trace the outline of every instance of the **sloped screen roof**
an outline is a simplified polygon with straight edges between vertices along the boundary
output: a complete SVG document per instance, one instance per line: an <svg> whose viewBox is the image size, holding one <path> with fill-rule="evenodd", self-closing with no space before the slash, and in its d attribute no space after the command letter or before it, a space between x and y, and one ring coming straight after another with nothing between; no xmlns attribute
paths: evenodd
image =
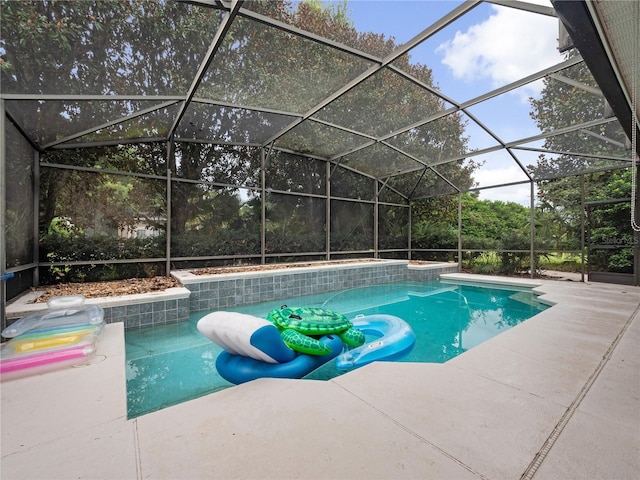
<svg viewBox="0 0 640 480"><path fill-rule="evenodd" d="M557 52L558 21L552 7L520 2L507 6L478 1L361 1L353 3L306 2L138 1L113 2L3 2L0 47L3 98L8 116L39 150L106 143L169 140L270 147L326 160L386 183L408 200L481 187L554 178L629 165L630 155L625 135L577 51ZM482 174L470 184L455 173L472 162ZM514 64L514 50L520 57Z"/></svg>

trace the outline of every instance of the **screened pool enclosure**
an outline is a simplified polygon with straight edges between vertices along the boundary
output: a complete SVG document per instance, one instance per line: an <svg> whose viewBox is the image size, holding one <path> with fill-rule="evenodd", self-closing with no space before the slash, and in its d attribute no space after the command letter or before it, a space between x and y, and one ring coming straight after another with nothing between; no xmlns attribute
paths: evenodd
<svg viewBox="0 0 640 480"><path fill-rule="evenodd" d="M0 226L4 233L0 254L3 304L36 284L66 281L93 281L166 274L173 269L233 264L251 264L356 258L386 258L457 261L489 250L522 256L522 267L535 275L537 257L548 252L567 252L592 258L624 247L634 255L638 238L628 222L635 205L628 192L602 194L599 182L610 174L637 178L631 161L636 151L634 101L638 80L634 67L640 9L635 1L606 2L434 1L259 1L231 2L214 0L42 1L2 1L0 51L2 122ZM513 201L530 210L524 225L517 226L527 241L492 245L474 242L467 203L479 198ZM577 227L554 244L542 235L546 222L536 218L541 197L556 214L578 209ZM588 238L590 225L606 221L611 210L622 227L601 238ZM552 205L540 192L556 191Z"/></svg>

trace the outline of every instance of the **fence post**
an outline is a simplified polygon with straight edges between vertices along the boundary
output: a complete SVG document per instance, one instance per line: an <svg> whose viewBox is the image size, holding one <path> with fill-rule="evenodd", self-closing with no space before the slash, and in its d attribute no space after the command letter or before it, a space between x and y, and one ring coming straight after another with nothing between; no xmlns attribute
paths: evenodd
<svg viewBox="0 0 640 480"><path fill-rule="evenodd" d="M536 265L535 258L535 193L535 189L533 180L531 180L530 185L530 268L531 272L530 275L532 279L535 278Z"/></svg>
<svg viewBox="0 0 640 480"><path fill-rule="evenodd" d="M166 257L165 276L169 277L171 268L171 226L172 210L171 206L172 200L172 182L171 184L172 173L170 167L167 170L166 180L167 184L166 188L167 192L167 223L165 228L166 230L165 238L166 236L165 255Z"/></svg>
<svg viewBox="0 0 640 480"><path fill-rule="evenodd" d="M460 190L458 193L458 272L462 272L462 212L462 193Z"/></svg>

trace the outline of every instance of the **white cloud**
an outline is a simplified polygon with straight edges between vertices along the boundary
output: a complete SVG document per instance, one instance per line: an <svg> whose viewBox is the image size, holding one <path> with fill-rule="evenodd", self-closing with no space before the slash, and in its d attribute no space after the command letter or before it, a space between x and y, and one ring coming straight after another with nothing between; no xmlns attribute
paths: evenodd
<svg viewBox="0 0 640 480"><path fill-rule="evenodd" d="M517 80L560 62L563 57L557 50L558 20L552 17L522 11L514 8L492 5L493 12L489 18L468 28L465 32L457 31L454 38L443 43L437 48L436 52L443 55L442 63L450 68L454 76L467 82L474 82L488 78L494 88ZM540 90L539 83L532 89ZM549 4L550 2L535 2Z"/></svg>
<svg viewBox="0 0 640 480"><path fill-rule="evenodd" d="M481 168L474 172L474 177L479 187L497 185L505 183L516 182L526 180L526 176L517 165L509 165L509 166L498 168ZM497 188L487 188L479 191L479 198L485 200L500 200L506 202L516 202L528 206L530 203L530 183L521 184Z"/></svg>
<svg viewBox="0 0 640 480"><path fill-rule="evenodd" d="M525 175L520 167L515 164L505 166L490 168L484 166L479 168L474 172L473 177L479 187L491 186L520 181L527 180L527 176Z"/></svg>
<svg viewBox="0 0 640 480"><path fill-rule="evenodd" d="M482 200L487 200L507 202L514 202L529 207L530 205L530 188L529 184L524 184L508 187L481 190L478 197Z"/></svg>

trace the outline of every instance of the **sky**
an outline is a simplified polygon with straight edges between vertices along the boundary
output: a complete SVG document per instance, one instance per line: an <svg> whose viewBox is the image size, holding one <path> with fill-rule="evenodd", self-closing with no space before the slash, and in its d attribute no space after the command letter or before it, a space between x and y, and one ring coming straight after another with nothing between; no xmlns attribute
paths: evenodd
<svg viewBox="0 0 640 480"><path fill-rule="evenodd" d="M483 3L411 51L411 61L425 64L432 69L435 82L443 93L458 102L462 102L561 62L564 56L558 52L558 19L525 12L512 8ZM432 0L348 0L347 8L356 28L361 31L372 31L395 37L397 43L405 43L438 18L453 10L462 2L453 0L438 1ZM537 82L490 101L487 105L472 106L469 111L506 142L526 138L540 133L529 116L529 97L539 95L542 85ZM526 180L526 176L506 152L477 157L486 163L474 176L481 186ZM519 186L488 189L481 192L480 198L493 200L514 201L527 205L530 201L530 185L524 184ZM471 148L485 148L496 142L471 121L467 129ZM552 6L549 0L528 0L532 3ZM521 160L525 166L534 161L530 153L531 162L525 155Z"/></svg>

